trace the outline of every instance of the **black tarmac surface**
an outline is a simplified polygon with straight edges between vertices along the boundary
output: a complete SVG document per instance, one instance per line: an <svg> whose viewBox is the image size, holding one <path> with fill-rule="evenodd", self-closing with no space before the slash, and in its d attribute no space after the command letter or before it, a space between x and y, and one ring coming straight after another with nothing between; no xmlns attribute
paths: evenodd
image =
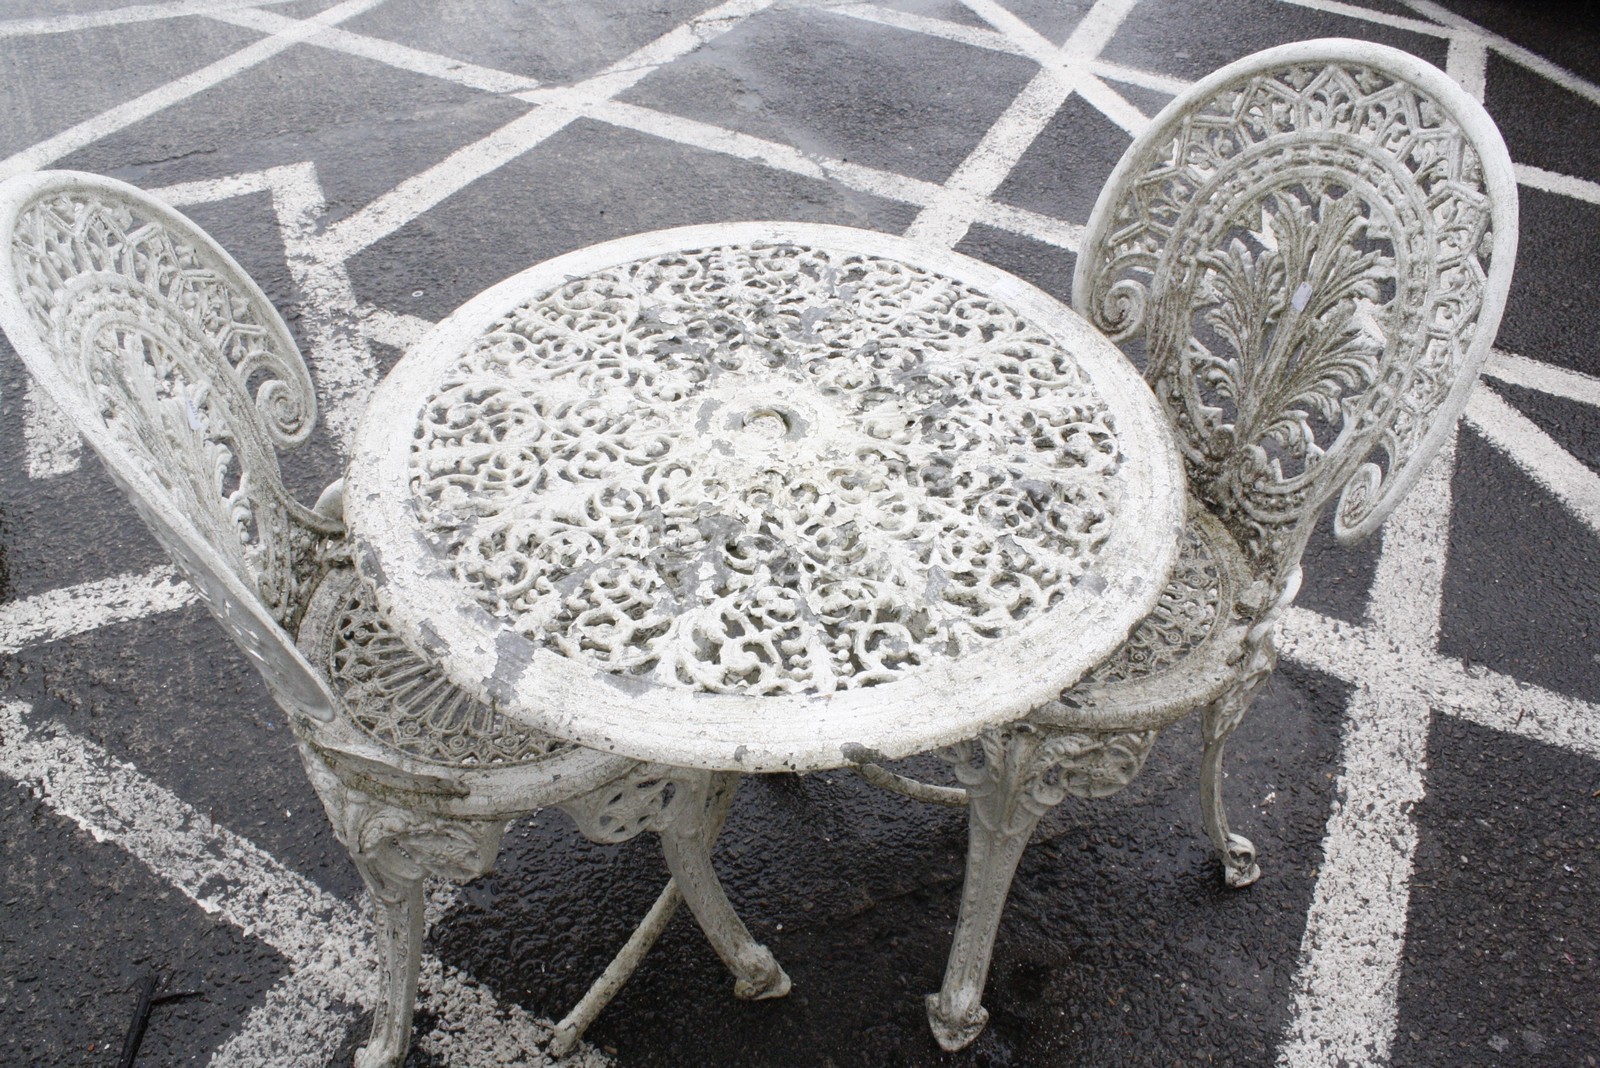
<svg viewBox="0 0 1600 1068"><path fill-rule="evenodd" d="M744 1004L696 927L682 915L588 1037L623 1066L1307 1066L1340 1063L1285 1053L1330 815L1338 800L1347 709L1358 684L1287 657L1228 752L1233 820L1259 846L1264 878L1243 893L1224 890L1198 823L1196 723L1168 731L1140 779L1115 799L1066 804L1046 817L1017 874L988 981L989 1028L967 1052L943 1055L929 1036L921 997L939 986L962 881L966 816L881 794L845 773L747 780L717 853L728 895L795 980L786 1000ZM384 233L345 262L354 305L319 309L328 293L306 289L267 191L186 207L260 282L311 351L318 317L362 330L380 372L401 355L397 339L370 325L387 314L437 320L493 282L552 255L617 236L695 222L786 218L905 232L922 204L741 157L712 143L715 127L935 185L948 181L1039 69L1031 58L886 24L896 12L988 34L998 8L1060 45L1094 4L1064 0L899 0L848 6L779 1L642 77L616 100L666 118L678 137L582 116ZM1452 483L1437 657L1522 682L1529 716L1576 717L1578 744L1485 726L1437 707L1428 729L1392 1020L1393 1052L1346 1064L1593 1066L1600 1058L1600 518L1551 490L1546 462L1463 428ZM365 910L360 882L304 778L283 718L242 656L198 605L107 624L91 610L28 631L34 598L165 562L93 458L48 478L30 457L32 425L21 363L0 340L0 704L21 704L28 729L90 743L190 806L194 833L225 827L330 895ZM1382 41L1446 66L1450 42L1403 27L1458 13L1492 36L1483 70L1484 100L1523 171L1521 252L1499 348L1585 377L1568 393L1496 381L1493 392L1598 479L1600 460L1600 4L1138 0L1099 56L1105 61L1183 81L1277 42L1332 35ZM114 1065L143 976L198 995L156 1006L138 1065L206 1064L294 968L269 937L198 907L176 876L87 831L49 773L9 774L0 730L0 1065ZM151 189L311 164L325 203L312 227L322 233L424 172L542 105L457 82L313 42L300 43L33 164L101 171ZM449 899L428 943L443 963L536 1018L559 1018L604 965L667 878L654 839L598 847L550 812L508 833L497 870ZM268 31L200 15L118 23L116 0L12 0L0 8L0 170L46 140L265 39ZM705 11L707 0L385 0L339 24L344 33L556 85L580 83ZM993 201L1080 225L1130 135L1075 94L995 182ZM1303 608L1355 626L1366 621L1381 543L1340 551L1324 536L1309 553ZM955 246L1068 299L1073 254L1043 239L975 222ZM323 431L286 469L306 499L342 469L333 439ZM349 1005L331 1005L344 1026L325 1063L348 1064L371 1019ZM446 1064L421 1038L451 1022L419 1012L411 1065ZM1153 115L1169 94L1105 75L1136 109ZM257 9L291 21L329 10L330 0L300 0ZM240 3L187 4L238 13Z"/></svg>

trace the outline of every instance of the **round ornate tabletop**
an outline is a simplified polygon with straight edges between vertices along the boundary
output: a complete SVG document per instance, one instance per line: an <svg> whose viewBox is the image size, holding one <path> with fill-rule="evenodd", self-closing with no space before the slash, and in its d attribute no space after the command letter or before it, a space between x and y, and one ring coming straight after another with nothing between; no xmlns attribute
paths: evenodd
<svg viewBox="0 0 1600 1068"><path fill-rule="evenodd" d="M383 382L364 416L347 482L346 512L360 567L401 632L464 688L534 727L598 748L684 766L746 771L809 770L926 751L1016 717L1059 692L1112 651L1155 602L1174 562L1183 509L1183 477L1163 413L1124 356L1065 306L1008 274L957 254L866 231L816 225L756 223L665 230L595 246L538 265L476 296L414 347Z"/></svg>

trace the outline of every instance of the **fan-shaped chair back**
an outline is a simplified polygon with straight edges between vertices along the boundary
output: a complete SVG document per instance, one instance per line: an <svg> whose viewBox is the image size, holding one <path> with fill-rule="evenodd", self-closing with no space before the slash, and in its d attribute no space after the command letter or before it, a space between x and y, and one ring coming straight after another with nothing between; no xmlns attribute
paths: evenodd
<svg viewBox="0 0 1600 1068"><path fill-rule="evenodd" d="M315 395L303 360L275 308L232 258L187 218L126 183L74 172L41 172L0 182L0 323L37 382L67 415L217 618L254 661L279 699L321 721L331 718L332 696L283 628L294 626L318 541L339 534L341 525L294 502L283 486L274 446L294 446L308 437L315 420Z"/></svg>
<svg viewBox="0 0 1600 1068"><path fill-rule="evenodd" d="M1399 50L1357 41L1320 39L1269 49L1221 69L1175 99L1126 152L1096 204L1077 263L1073 301L1081 314L1145 362L1145 376L1169 412L1185 456L1190 484L1255 559L1288 578L1323 505L1338 495L1335 531L1346 542L1372 532L1417 478L1453 426L1494 339L1511 277L1517 238L1517 189L1504 142L1483 108L1440 70Z"/></svg>

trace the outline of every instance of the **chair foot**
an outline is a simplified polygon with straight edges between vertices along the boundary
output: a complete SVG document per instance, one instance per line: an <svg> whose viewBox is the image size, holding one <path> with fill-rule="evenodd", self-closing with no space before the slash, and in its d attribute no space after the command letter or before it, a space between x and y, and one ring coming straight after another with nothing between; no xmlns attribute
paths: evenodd
<svg viewBox="0 0 1600 1068"><path fill-rule="evenodd" d="M931 1032L939 1046L949 1052L956 1052L970 1045L984 1029L989 1018L989 1012L980 1004L963 1011L947 1011L943 1006L943 996L932 993L924 999Z"/></svg>
<svg viewBox="0 0 1600 1068"><path fill-rule="evenodd" d="M1257 861L1256 849L1250 840L1238 834L1228 834L1226 847L1221 852L1221 858L1225 883L1229 888L1237 889L1249 886L1260 878L1261 870Z"/></svg>
<svg viewBox="0 0 1600 1068"><path fill-rule="evenodd" d="M566 1057L573 1052L581 1039L583 1031L578 1025L563 1022L555 1027L552 1038L547 1047L547 1053L553 1058L558 1060Z"/></svg>

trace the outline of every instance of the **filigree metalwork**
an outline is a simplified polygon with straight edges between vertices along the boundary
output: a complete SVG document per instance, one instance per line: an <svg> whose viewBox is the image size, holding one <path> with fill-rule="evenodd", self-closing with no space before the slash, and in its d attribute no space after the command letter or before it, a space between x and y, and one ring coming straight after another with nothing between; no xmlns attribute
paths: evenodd
<svg viewBox="0 0 1600 1068"><path fill-rule="evenodd" d="M34 199L15 217L8 251L18 298L37 335L58 354L62 382L75 393L63 407L84 406L112 432L141 471L171 496L180 512L247 585L257 590L274 618L291 626L318 567L318 541L340 529L296 503L282 487L272 447L291 447L306 439L315 423L315 396L304 364L276 313L224 254L172 223L171 214L111 190L60 190Z"/></svg>
<svg viewBox="0 0 1600 1068"><path fill-rule="evenodd" d="M416 507L425 530L482 606L530 638L603 670L711 692L819 693L884 683L930 661L966 655L1048 609L1086 569L1111 530L1118 505L1119 442L1105 406L1065 348L1003 304L955 280L884 258L771 243L705 249L645 259L576 279L523 303L477 340L427 403L412 457Z"/></svg>
<svg viewBox="0 0 1600 1068"><path fill-rule="evenodd" d="M406 645L380 615L373 592L367 584L354 580L331 625L318 636L329 645L320 661L327 663L333 683L346 706L349 721L374 740L433 764L462 768L501 766L531 763L578 750L578 746L522 726L453 685L436 665L422 658Z"/></svg>
<svg viewBox="0 0 1600 1068"><path fill-rule="evenodd" d="M1335 533L1346 541L1371 531L1413 483L1458 417L1498 325L1516 247L1516 185L1502 140L1482 108L1441 72L1402 52L1356 41L1299 42L1244 58L1189 88L1133 143L1099 198L1077 263L1073 299L1079 311L1145 363L1145 374L1179 436L1195 503L1178 569L1154 613L1107 662L1029 718L1037 737L1014 731L981 737L983 764L974 767L972 743L956 755L969 800L971 835L961 913L942 990L927 1000L931 1029L946 1050L969 1045L988 1019L980 1001L1000 908L1027 835L1043 810L1070 792L1071 772L1049 773L1060 751L1089 757L1081 793L1117 789L1137 771L1157 729L1199 708L1202 712L1202 816L1230 887L1244 887L1260 877L1254 844L1229 829L1222 798L1222 750L1276 664L1273 630L1299 590L1301 557L1317 514L1336 496ZM1061 723L1096 727L1081 737L1044 733Z"/></svg>
<svg viewBox="0 0 1600 1068"><path fill-rule="evenodd" d="M1253 556L1287 569L1297 560L1308 520L1337 493L1341 529L1368 529L1391 506L1397 477L1418 455L1439 417L1455 419L1443 403L1474 357L1495 241L1490 183L1474 135L1461 126L1457 96L1441 101L1438 85L1403 76L1376 54L1370 59L1313 59L1249 71L1188 101L1182 114L1129 151L1095 245L1084 250L1078 289L1080 309L1119 339L1145 338L1148 378L1179 428L1194 492L1205 498Z"/></svg>
<svg viewBox="0 0 1600 1068"><path fill-rule="evenodd" d="M1183 533L1178 562L1153 611L1133 629L1127 640L1116 651L1081 680L1080 687L1110 685L1156 674L1180 664L1186 656L1210 635L1224 613L1220 600L1221 573L1210 542L1193 526Z"/></svg>
<svg viewBox="0 0 1600 1068"><path fill-rule="evenodd" d="M374 897L382 982L371 1039L356 1055L357 1068L393 1068L405 1060L423 930L422 885L425 875L466 880L489 869L508 818L595 792L596 823L615 839L631 828L668 827L666 853L678 884L747 996L775 996L787 990L787 977L738 920L717 883L708 855L731 793L731 781L698 771L682 803L625 827L610 782L638 764L525 730L465 697L387 628L350 568L336 483L311 510L291 498L283 486L274 448L296 444L312 431L314 399L305 366L271 304L217 245L185 218L122 182L69 172L45 172L0 183L0 232L8 254L0 259L0 322L35 378L83 435L209 609L254 663L294 728L308 776ZM571 1041L606 1003L610 994L589 998L566 1022ZM639 961L637 952L608 972L618 985ZM310 660L289 636L297 628Z"/></svg>

